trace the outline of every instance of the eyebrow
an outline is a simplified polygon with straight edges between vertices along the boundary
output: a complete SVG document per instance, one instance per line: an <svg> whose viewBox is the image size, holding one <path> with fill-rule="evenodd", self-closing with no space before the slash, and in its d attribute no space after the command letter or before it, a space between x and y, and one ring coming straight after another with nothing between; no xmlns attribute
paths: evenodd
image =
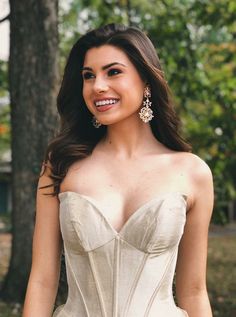
<svg viewBox="0 0 236 317"><path fill-rule="evenodd" d="M105 70L115 65L120 65L125 67L127 66L123 64L118 62L114 62L103 66L102 69L103 70ZM81 71L87 70L92 71L92 68L90 67L83 67Z"/></svg>

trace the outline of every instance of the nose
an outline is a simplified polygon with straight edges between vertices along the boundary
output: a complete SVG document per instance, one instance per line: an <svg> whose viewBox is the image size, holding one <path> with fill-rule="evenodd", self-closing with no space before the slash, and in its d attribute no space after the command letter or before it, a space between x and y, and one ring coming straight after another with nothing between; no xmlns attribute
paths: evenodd
<svg viewBox="0 0 236 317"><path fill-rule="evenodd" d="M108 89L108 85L105 79L99 76L97 76L94 82L94 87L93 85L94 92L98 93L102 93L107 91Z"/></svg>

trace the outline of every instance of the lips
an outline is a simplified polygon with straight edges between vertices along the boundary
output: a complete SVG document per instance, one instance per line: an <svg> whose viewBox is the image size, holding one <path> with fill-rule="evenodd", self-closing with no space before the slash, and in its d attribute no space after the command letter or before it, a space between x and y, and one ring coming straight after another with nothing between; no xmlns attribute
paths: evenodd
<svg viewBox="0 0 236 317"><path fill-rule="evenodd" d="M116 105L112 104L114 105L110 104L108 105L106 105L97 107L97 111L99 112L103 112L109 110L109 109L114 107Z"/></svg>

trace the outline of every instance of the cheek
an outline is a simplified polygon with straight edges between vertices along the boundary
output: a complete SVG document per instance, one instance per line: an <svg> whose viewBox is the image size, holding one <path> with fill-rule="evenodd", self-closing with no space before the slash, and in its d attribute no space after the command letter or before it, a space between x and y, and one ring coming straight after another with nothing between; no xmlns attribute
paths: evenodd
<svg viewBox="0 0 236 317"><path fill-rule="evenodd" d="M89 94L89 90L86 84L83 86L82 93L83 97L86 103L88 100Z"/></svg>
<svg viewBox="0 0 236 317"><path fill-rule="evenodd" d="M134 102L138 103L141 103L143 99L143 94L145 85L138 76L134 76L133 77L126 81L121 84L124 91L126 91L126 95L130 97Z"/></svg>
<svg viewBox="0 0 236 317"><path fill-rule="evenodd" d="M82 91L82 95L85 103L88 109L92 114L93 111L93 105L91 100L90 99L90 94L89 89L87 85L84 85Z"/></svg>
<svg viewBox="0 0 236 317"><path fill-rule="evenodd" d="M143 87L140 85L132 83L133 84L129 86L129 85L124 86L125 94L126 98L128 99L127 101L131 100L134 107L139 106L140 106L143 100ZM130 87L132 88L129 88Z"/></svg>

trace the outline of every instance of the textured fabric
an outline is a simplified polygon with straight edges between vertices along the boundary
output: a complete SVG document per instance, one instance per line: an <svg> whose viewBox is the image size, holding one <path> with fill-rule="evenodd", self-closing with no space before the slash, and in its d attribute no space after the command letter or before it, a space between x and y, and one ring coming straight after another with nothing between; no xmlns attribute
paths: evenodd
<svg viewBox="0 0 236 317"><path fill-rule="evenodd" d="M92 198L75 192L67 191L59 194L60 206L60 224L64 245L68 286L68 297L65 304L58 307L52 317L180 317L189 316L186 312L175 305L172 293L172 286L176 263L179 243L182 236L186 219L186 196L179 192L174 192L161 195L147 202L135 211L127 221L118 233L105 217Z"/></svg>

